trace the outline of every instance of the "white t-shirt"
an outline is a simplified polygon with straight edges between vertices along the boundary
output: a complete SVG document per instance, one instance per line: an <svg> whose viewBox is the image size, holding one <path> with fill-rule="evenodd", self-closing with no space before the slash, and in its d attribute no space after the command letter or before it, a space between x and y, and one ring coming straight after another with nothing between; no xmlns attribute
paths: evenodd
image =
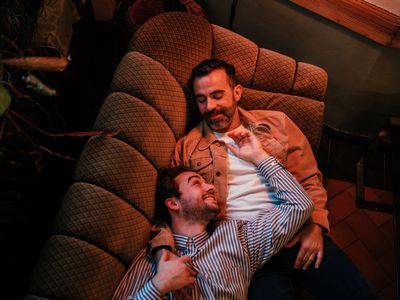
<svg viewBox="0 0 400 300"><path fill-rule="evenodd" d="M234 155L232 151L228 149L228 161L227 180L228 184L227 207L226 215L228 219L245 220L251 220L258 214L260 210L264 210L270 208L278 203L273 197L274 193L268 186L267 182L254 164L243 160ZM231 144L238 148L238 145L225 133L213 132L217 139L223 141L227 144ZM244 130L243 124L231 132Z"/></svg>

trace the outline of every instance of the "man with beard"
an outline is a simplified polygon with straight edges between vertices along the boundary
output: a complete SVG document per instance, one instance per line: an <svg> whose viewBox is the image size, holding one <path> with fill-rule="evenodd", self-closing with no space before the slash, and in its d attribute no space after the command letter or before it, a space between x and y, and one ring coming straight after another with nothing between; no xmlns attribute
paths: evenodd
<svg viewBox="0 0 400 300"><path fill-rule="evenodd" d="M245 131L229 134L239 147L233 150L236 155L258 169L265 182L270 188L276 205L272 208L260 210L258 215L251 221L224 221L212 226L208 226L221 210L216 197L214 185L209 184L197 173L182 167L165 170L159 174L156 202L156 212L158 217L171 226L177 259L168 259L168 253L164 252L157 263L148 253L146 249L142 250L134 260L114 294L114 299L176 299L174 292L178 290L183 291L187 299L245 299L252 274L284 246L311 214L313 205L307 194L288 171L275 159L267 154L256 137L251 132Z"/></svg>
<svg viewBox="0 0 400 300"><path fill-rule="evenodd" d="M322 177L307 139L295 124L282 112L265 110L253 111L246 111L237 106L242 94L242 86L235 81L235 67L221 60L205 60L193 69L190 81L198 108L203 117L203 121L177 142L171 165L188 167L199 173L208 183L212 183L221 209L218 219L224 218L240 220L252 220L259 211L267 206L271 208L276 204L268 186L256 167L252 164L236 155L237 143L229 135L247 130L254 133L266 152L284 165L303 187L314 203L314 210L307 222L288 243L283 250L253 276L248 299L295 299L293 280L298 280L315 297L321 299L375 299L374 293L360 273L348 258L330 239L322 235L329 232L328 211L326 210L327 194L322 185ZM174 249L167 230L159 227L160 235L149 245L158 256L161 248Z"/></svg>

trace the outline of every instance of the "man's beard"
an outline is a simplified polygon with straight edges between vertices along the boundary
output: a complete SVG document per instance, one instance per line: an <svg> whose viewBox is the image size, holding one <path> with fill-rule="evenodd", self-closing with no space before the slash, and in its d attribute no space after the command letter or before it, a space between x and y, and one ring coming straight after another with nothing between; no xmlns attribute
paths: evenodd
<svg viewBox="0 0 400 300"><path fill-rule="evenodd" d="M235 103L233 107L229 109L215 109L209 112L206 112L203 116L208 126L209 126L211 130L215 131L219 131L223 132L227 130L232 122L233 116L236 109L236 102L233 103ZM223 118L216 120L212 120L210 117L218 114L222 114Z"/></svg>
<svg viewBox="0 0 400 300"><path fill-rule="evenodd" d="M181 204L182 204L183 212L185 219L195 221L202 221L207 222L207 223L218 215L220 211L220 207L218 205L214 206L206 203L202 203L202 205L188 205L188 201L182 201Z"/></svg>

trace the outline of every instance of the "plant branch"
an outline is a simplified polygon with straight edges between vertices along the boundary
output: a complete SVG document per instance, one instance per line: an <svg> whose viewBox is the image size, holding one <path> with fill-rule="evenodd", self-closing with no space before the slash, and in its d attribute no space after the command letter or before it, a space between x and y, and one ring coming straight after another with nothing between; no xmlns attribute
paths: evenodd
<svg viewBox="0 0 400 300"><path fill-rule="evenodd" d="M87 137L103 135L109 137L115 136L115 135L119 133L119 131L103 132L105 131L88 131L80 132L54 133L50 133L46 132L35 125L23 117L19 114L11 110L9 110L10 114L18 118L45 136L54 137Z"/></svg>
<svg viewBox="0 0 400 300"><path fill-rule="evenodd" d="M5 126L6 120L6 118L3 118L2 123L0 129L0 142L1 142ZM4 113L7 114L7 113L8 112Z"/></svg>
<svg viewBox="0 0 400 300"><path fill-rule="evenodd" d="M20 98L28 100L38 107L47 117L47 118L52 125L52 121L50 115L46 109L43 106L28 95L22 93L13 86L13 83L12 85L9 79L8 82L8 83L12 89L16 97L22 99Z"/></svg>
<svg viewBox="0 0 400 300"><path fill-rule="evenodd" d="M7 118L11 121L19 133L20 134L22 134L28 141L30 143L35 147L51 155L65 159L72 161L77 161L77 159L69 156L63 155L57 152L51 150L46 147L38 145L32 140L29 136L13 119L9 114L7 114Z"/></svg>

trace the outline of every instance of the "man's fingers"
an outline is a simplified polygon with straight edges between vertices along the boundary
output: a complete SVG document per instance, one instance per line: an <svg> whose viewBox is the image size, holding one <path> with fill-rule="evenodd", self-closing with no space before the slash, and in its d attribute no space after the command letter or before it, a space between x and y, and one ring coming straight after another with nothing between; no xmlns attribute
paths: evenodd
<svg viewBox="0 0 400 300"><path fill-rule="evenodd" d="M185 288L182 288L181 290L181 294L182 294L184 299L186 300L190 300L191 298L191 297L188 292L187 292Z"/></svg>
<svg viewBox="0 0 400 300"><path fill-rule="evenodd" d="M191 261L191 257L187 255L181 257L178 259L182 262L186 263L190 263Z"/></svg>
<svg viewBox="0 0 400 300"><path fill-rule="evenodd" d="M185 264L187 267L188 273L189 271L189 276L195 276L197 275L197 271L193 269L193 267L191 265L192 260L190 256L183 256L179 258L181 262Z"/></svg>
<svg viewBox="0 0 400 300"><path fill-rule="evenodd" d="M323 251L324 250L320 249L317 254L317 258L315 264L315 268L317 268L317 270L320 266L323 258Z"/></svg>
<svg viewBox="0 0 400 300"><path fill-rule="evenodd" d="M308 259L305 259L306 261L303 266L302 269L305 270L309 267L310 264L314 261L315 257L315 255L310 255Z"/></svg>
<svg viewBox="0 0 400 300"><path fill-rule="evenodd" d="M188 269L191 276L196 276L197 275L197 271L192 268L194 267L188 266Z"/></svg>
<svg viewBox="0 0 400 300"><path fill-rule="evenodd" d="M158 261L160 262L161 261L167 261L168 259L168 254L167 250L163 249L161 250L161 254Z"/></svg>
<svg viewBox="0 0 400 300"><path fill-rule="evenodd" d="M304 263L304 259L306 254L306 251L302 248L301 247L300 251L299 251L295 261L294 268L296 269L300 269Z"/></svg>
<svg viewBox="0 0 400 300"><path fill-rule="evenodd" d="M174 296L176 299L177 300L184 300L181 294L180 290L173 290L172 292Z"/></svg>
<svg viewBox="0 0 400 300"><path fill-rule="evenodd" d="M187 280L189 281L189 285L193 285L196 281L196 278L195 277L191 277Z"/></svg>
<svg viewBox="0 0 400 300"><path fill-rule="evenodd" d="M238 156L239 150L234 146L230 144L226 144L226 147L233 152L235 156Z"/></svg>
<svg viewBox="0 0 400 300"><path fill-rule="evenodd" d="M231 138L235 140L239 139L238 138L238 132L229 132L227 135Z"/></svg>
<svg viewBox="0 0 400 300"><path fill-rule="evenodd" d="M228 136L234 140L237 144L241 144L246 139L250 137L250 132L246 130L247 131L236 132L232 132L228 133Z"/></svg>

